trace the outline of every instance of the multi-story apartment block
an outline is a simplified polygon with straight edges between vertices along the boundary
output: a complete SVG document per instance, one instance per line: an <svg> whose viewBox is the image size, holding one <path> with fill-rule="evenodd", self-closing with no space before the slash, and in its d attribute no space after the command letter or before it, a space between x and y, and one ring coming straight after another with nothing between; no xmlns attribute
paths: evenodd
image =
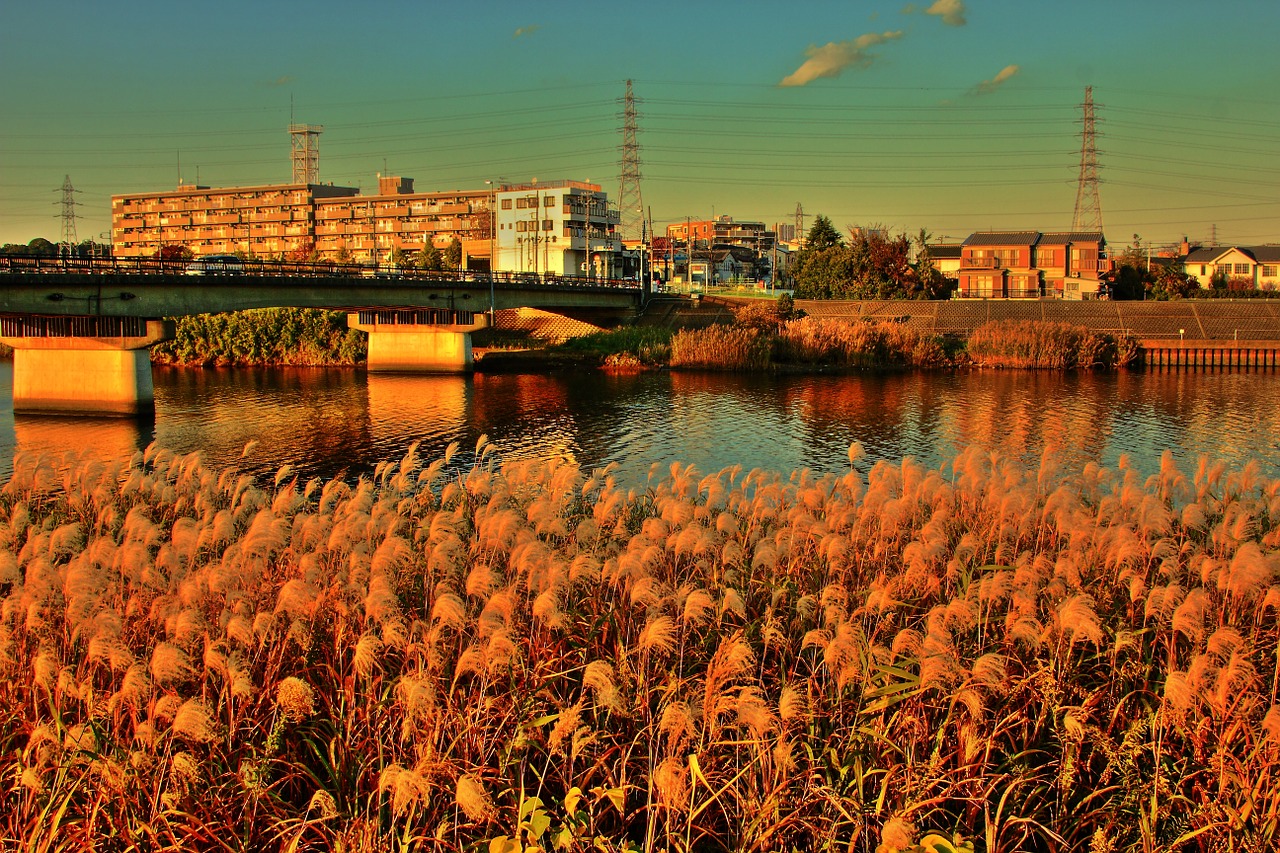
<svg viewBox="0 0 1280 853"><path fill-rule="evenodd" d="M380 176L378 195L319 200L315 206L315 247L322 258L387 263L400 251L414 256L431 244L442 251L456 238L463 244L464 267L488 269L492 221L492 193L488 189L444 192L414 192L412 178Z"/></svg>
<svg viewBox="0 0 1280 853"><path fill-rule="evenodd" d="M151 256L166 245L186 245L196 256L225 253L271 258L315 252L321 259L386 264L401 252L413 257L429 244L443 250L456 238L462 243L465 268L609 277L616 272L618 214L599 185L573 181L492 186L483 189L415 193L412 178L380 176L378 194L364 195L356 188L309 184L222 188L180 186L177 191L113 196L113 252L119 257Z"/></svg>
<svg viewBox="0 0 1280 853"><path fill-rule="evenodd" d="M1217 279L1239 286L1246 284L1254 289L1273 290L1280 289L1280 246L1274 245L1257 246L1227 246L1198 248L1187 252L1184 261L1185 272L1199 281L1201 287L1210 288Z"/></svg>
<svg viewBox="0 0 1280 853"><path fill-rule="evenodd" d="M327 199L349 199L359 194L356 188L306 184L218 188L181 184L175 191L112 196L112 245L116 257L152 256L166 246L182 245L197 255L241 252L250 256L271 257L306 248L315 241L315 211L317 202Z"/></svg>
<svg viewBox="0 0 1280 853"><path fill-rule="evenodd" d="M958 277L959 283L957 294L958 298L1039 298L1088 299L1105 298L1107 289L1103 275L1111 270L1111 261L1106 257L1105 239L1100 232L1079 232L1042 233L1035 231L1016 232L979 232L973 234L962 243Z"/></svg>
<svg viewBox="0 0 1280 853"><path fill-rule="evenodd" d="M691 239L695 245L705 248L717 246L744 246L759 254L770 252L776 241L776 233L766 228L765 223L752 221L737 221L731 216L724 215L708 220L691 220L667 225L667 237L686 246Z"/></svg>
<svg viewBox="0 0 1280 853"><path fill-rule="evenodd" d="M613 278L617 273L620 244L617 232L619 211L609 207L607 197L598 184L566 180L553 182L503 186L494 190L496 230L494 234L496 269L500 271L526 272L544 275Z"/></svg>

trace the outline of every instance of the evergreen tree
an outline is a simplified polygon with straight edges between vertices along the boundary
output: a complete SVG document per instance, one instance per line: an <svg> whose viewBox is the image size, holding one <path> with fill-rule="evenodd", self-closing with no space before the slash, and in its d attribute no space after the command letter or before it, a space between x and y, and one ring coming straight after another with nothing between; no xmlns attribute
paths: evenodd
<svg viewBox="0 0 1280 853"><path fill-rule="evenodd" d="M451 241L444 253L444 259L449 270L460 270L462 262L462 246L460 240L455 236Z"/></svg>
<svg viewBox="0 0 1280 853"><path fill-rule="evenodd" d="M445 259L443 253L428 239L420 256L419 262L419 266L422 270L429 271L442 271L445 267Z"/></svg>
<svg viewBox="0 0 1280 853"><path fill-rule="evenodd" d="M808 250L821 251L834 246L844 245L840 234L826 216L819 213L816 217L807 237L804 249Z"/></svg>

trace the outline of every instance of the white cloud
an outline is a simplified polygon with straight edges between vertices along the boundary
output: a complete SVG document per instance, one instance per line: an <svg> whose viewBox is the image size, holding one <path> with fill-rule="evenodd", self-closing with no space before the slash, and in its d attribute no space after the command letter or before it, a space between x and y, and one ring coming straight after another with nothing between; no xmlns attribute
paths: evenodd
<svg viewBox="0 0 1280 853"><path fill-rule="evenodd" d="M1014 76L1019 72L1020 68L1017 64L1012 64L1005 67L991 79L980 82L973 90L973 94L979 95L990 94L999 88L1008 80Z"/></svg>
<svg viewBox="0 0 1280 853"><path fill-rule="evenodd" d="M902 37L903 32L899 30L882 33L868 33L850 41L832 42L822 46L810 46L806 51L807 59L797 70L783 79L778 85L785 87L803 86L819 78L833 78L838 76L847 68L867 68L876 57L867 51L869 47Z"/></svg>
<svg viewBox="0 0 1280 853"><path fill-rule="evenodd" d="M512 38L518 38L531 35L536 32L541 28L539 24L532 24L534 25L523 26L516 29Z"/></svg>
<svg viewBox="0 0 1280 853"><path fill-rule="evenodd" d="M965 17L966 9L964 0L937 0L926 10L926 14L938 16L946 24L952 26L964 26L967 22Z"/></svg>

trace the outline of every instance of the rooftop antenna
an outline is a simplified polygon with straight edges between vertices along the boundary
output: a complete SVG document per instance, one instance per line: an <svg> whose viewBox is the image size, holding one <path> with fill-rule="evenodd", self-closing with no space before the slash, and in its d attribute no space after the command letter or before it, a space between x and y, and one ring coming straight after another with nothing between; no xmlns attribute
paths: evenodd
<svg viewBox="0 0 1280 853"><path fill-rule="evenodd" d="M295 124L291 122L289 129L291 137L292 184L318 184L318 137L323 131L323 125Z"/></svg>
<svg viewBox="0 0 1280 853"><path fill-rule="evenodd" d="M1083 118L1081 158L1076 201L1072 224L1072 232L1092 231L1101 232L1103 228L1102 214L1098 187L1099 183L1098 172L1094 107L1092 95L1092 87L1085 87L1085 99L1082 106Z"/></svg>

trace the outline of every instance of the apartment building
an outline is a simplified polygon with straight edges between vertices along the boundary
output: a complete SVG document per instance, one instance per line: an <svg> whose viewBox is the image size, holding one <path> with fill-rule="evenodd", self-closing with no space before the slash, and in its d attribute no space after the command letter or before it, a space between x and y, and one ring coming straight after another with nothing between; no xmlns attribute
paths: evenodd
<svg viewBox="0 0 1280 853"><path fill-rule="evenodd" d="M357 188L309 184L273 185L221 188L183 184L173 191L112 196L112 244L115 257L142 257L154 255L165 246L181 245L198 255L240 252L252 257L275 257L309 247L315 240L315 212L317 202L330 199L350 199L360 193Z"/></svg>
<svg viewBox="0 0 1280 853"><path fill-rule="evenodd" d="M414 192L413 178L380 176L377 195L321 199L315 203L315 249L325 259L345 259L353 262L388 264L400 251L416 257L429 244L440 250L445 250L456 237L463 245L463 267L489 269L492 191L488 189L439 192Z"/></svg>
<svg viewBox="0 0 1280 853"><path fill-rule="evenodd" d="M958 271L957 298L1033 299L1038 298L1089 299L1106 298L1107 290L1104 274L1110 271L1112 262L1106 257L1105 239L1100 232L1057 232L1020 231L1016 232L978 232L971 235L962 243Z"/></svg>
<svg viewBox="0 0 1280 853"><path fill-rule="evenodd" d="M691 239L696 246L707 248L715 246L743 246L761 255L772 250L777 240L775 231L768 229L763 222L735 220L732 216L724 215L708 220L688 220L667 225L667 237L686 246Z"/></svg>
<svg viewBox="0 0 1280 853"><path fill-rule="evenodd" d="M504 186L494 189L496 230L493 235L496 270L558 276L587 276L595 278L612 278L618 275L621 245L617 231L620 217L617 209L609 207L607 196L598 184L569 180Z"/></svg>

